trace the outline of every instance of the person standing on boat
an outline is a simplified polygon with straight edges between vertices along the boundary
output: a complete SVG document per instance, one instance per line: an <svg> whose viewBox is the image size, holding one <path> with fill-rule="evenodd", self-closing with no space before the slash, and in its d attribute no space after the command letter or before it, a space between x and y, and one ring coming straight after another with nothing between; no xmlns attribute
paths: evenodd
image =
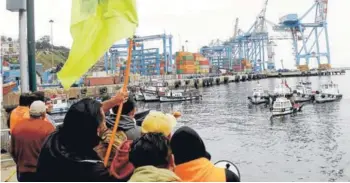
<svg viewBox="0 0 350 183"><path fill-rule="evenodd" d="M172 171L173 164L171 163L173 158L170 151L169 139L165 135L161 133L147 133L142 136L131 144L131 149L129 155L130 162L132 163L135 168L131 177L128 182L181 182L181 179Z"/></svg>
<svg viewBox="0 0 350 183"><path fill-rule="evenodd" d="M37 168L37 163L42 146L45 140L55 129L55 128L52 124L45 120L46 108L45 104L41 101L36 101L31 104L29 112L30 116L30 119L24 119L16 125L13 129L11 139L11 154L13 158L17 165L17 173L18 181L22 182L25 181L35 182L36 180L35 176Z"/></svg>
<svg viewBox="0 0 350 183"><path fill-rule="evenodd" d="M38 160L37 171L37 181L52 182L89 182L120 181L112 176L104 165L100 158L94 150L101 140L98 135L102 129L106 129L104 105L95 100L86 98L79 101L71 106L66 115L62 126L61 126L47 138L43 146ZM120 101L118 104L124 101Z"/></svg>
<svg viewBox="0 0 350 183"><path fill-rule="evenodd" d="M174 156L176 166L174 172L185 182L240 182L239 178L236 174L231 171L227 169L215 167L210 161L211 156L206 150L204 143L200 136L192 129L186 126L185 126L178 129L173 135L170 142L171 149Z"/></svg>

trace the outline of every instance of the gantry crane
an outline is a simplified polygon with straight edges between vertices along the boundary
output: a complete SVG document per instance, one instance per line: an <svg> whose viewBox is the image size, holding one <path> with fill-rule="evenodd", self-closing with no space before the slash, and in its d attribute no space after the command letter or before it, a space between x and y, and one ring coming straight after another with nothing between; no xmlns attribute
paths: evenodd
<svg viewBox="0 0 350 183"><path fill-rule="evenodd" d="M293 45L295 60L295 64L298 69L302 71L309 70L310 59L316 58L319 69L330 69L331 67L330 53L328 32L327 23L328 0L315 0L315 2L309 10L303 15L299 18L297 14L289 14L280 18L279 25L275 26L274 29L276 31L288 32L292 35L293 39ZM309 23L304 23L303 21L308 15L312 14L313 10L315 14L313 22ZM322 50L320 43L321 35L324 31L324 35L325 45ZM322 61L321 58L326 58ZM305 63L301 63L302 60Z"/></svg>
<svg viewBox="0 0 350 183"><path fill-rule="evenodd" d="M137 73L141 75L159 75L163 72L165 73L170 72L171 67L173 63L172 58L172 41L173 35L168 35L164 34L145 36L141 37L137 36L132 40L136 43L133 48L132 56L131 73ZM114 45L110 48L109 52L105 54L105 69L108 70L109 61L111 61L111 67L112 72L117 69L115 67L118 63L121 57L127 57L128 39L126 44L120 44ZM144 43L148 41L153 41L156 40L162 40L163 46L163 52L161 55L159 48L153 48L145 49ZM164 67L161 61L164 61Z"/></svg>

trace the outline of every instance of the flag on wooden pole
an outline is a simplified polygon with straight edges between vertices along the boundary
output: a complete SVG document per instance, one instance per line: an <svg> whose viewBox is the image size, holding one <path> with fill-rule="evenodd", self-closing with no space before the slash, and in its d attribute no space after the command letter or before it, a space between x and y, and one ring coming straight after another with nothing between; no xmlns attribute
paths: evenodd
<svg viewBox="0 0 350 183"><path fill-rule="evenodd" d="M111 46L116 42L124 38L132 37L138 24L138 18L136 10L136 0L72 0L71 19L71 25L70 29L73 40L73 42L69 56L61 71L57 75L62 84L65 89L69 89L73 83L77 80L92 67Z"/></svg>

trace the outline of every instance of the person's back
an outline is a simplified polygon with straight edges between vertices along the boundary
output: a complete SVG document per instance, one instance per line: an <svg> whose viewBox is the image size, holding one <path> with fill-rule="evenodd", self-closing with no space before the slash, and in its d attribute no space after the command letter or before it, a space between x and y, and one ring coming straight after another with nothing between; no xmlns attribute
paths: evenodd
<svg viewBox="0 0 350 183"><path fill-rule="evenodd" d="M131 150L129 154L130 158L130 162L134 165L135 169L129 181L130 182L178 182L182 180L177 176L169 169L172 169L171 160L172 157L169 150L169 140L161 133L148 133L143 135L138 139L133 142L131 146Z"/></svg>
<svg viewBox="0 0 350 183"><path fill-rule="evenodd" d="M123 131L126 135L128 140L134 140L140 137L141 135L141 129L140 127L136 125L136 121L134 118L134 116L136 112L136 104L134 100L130 97L123 105L121 116L118 126L118 130ZM109 128L113 128L117 114L118 108L118 106L116 106L111 109L110 113L106 118L107 125Z"/></svg>
<svg viewBox="0 0 350 183"><path fill-rule="evenodd" d="M92 181L96 182L111 181L119 181L111 176L101 160L93 148L97 146L100 140L98 133L103 125L105 127L102 105L97 101L90 99L82 99L82 100L72 105L66 115L62 126L49 136L42 148L37 167L37 175L38 181L53 182L81 182Z"/></svg>
<svg viewBox="0 0 350 183"><path fill-rule="evenodd" d="M161 133L170 139L171 133L173 129L176 125L176 118L170 114L166 114L162 112L154 111L150 111L143 121L141 128L141 134L152 133ZM128 140L123 143L119 147L116 152L110 168L110 173L115 177L119 179L125 180L129 178L134 170L134 166L129 162L129 153L131 149L132 140Z"/></svg>
<svg viewBox="0 0 350 183"><path fill-rule="evenodd" d="M227 169L215 167L213 163L210 162L210 154L206 150L205 146L202 140L198 134L194 130L190 128L185 126L178 129L173 135L170 143L171 147L174 157L176 166L174 170L176 174L185 182L238 182L240 181L237 175Z"/></svg>
<svg viewBox="0 0 350 183"><path fill-rule="evenodd" d="M108 172L105 168L102 161L100 160L98 156L90 151L85 152L87 153L74 154L68 151L65 151L64 147L60 146L59 137L59 132L55 131L47 140L47 142L42 148L41 154L39 158L38 171L37 175L38 181L53 182L86 182L91 181L95 182L110 181L117 181L110 177Z"/></svg>
<svg viewBox="0 0 350 183"><path fill-rule="evenodd" d="M11 140L11 153L13 158L17 165L17 169L19 176L20 181L36 181L34 180L38 158L41 150L42 145L46 139L55 129L52 124L44 120L45 114L45 103L37 101L31 105L30 110L30 119L23 119L13 128Z"/></svg>
<svg viewBox="0 0 350 183"><path fill-rule="evenodd" d="M20 95L19 104L15 109L13 109L10 115L10 132L12 133L13 128L20 122L24 120L22 119L28 119L30 118L29 111L29 107L34 100L32 95L31 97L31 95L27 93L24 93Z"/></svg>

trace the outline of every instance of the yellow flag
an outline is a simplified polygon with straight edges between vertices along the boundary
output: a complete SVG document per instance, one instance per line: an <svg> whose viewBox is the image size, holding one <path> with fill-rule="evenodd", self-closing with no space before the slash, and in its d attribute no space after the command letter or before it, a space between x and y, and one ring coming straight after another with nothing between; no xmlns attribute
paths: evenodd
<svg viewBox="0 0 350 183"><path fill-rule="evenodd" d="M69 89L71 85L90 69L113 44L121 39L130 37L133 35L138 24L138 18L136 10L136 0L72 0L71 19L71 25L70 29L73 40L73 42L69 56L61 71L57 74L60 81L65 89Z"/></svg>

